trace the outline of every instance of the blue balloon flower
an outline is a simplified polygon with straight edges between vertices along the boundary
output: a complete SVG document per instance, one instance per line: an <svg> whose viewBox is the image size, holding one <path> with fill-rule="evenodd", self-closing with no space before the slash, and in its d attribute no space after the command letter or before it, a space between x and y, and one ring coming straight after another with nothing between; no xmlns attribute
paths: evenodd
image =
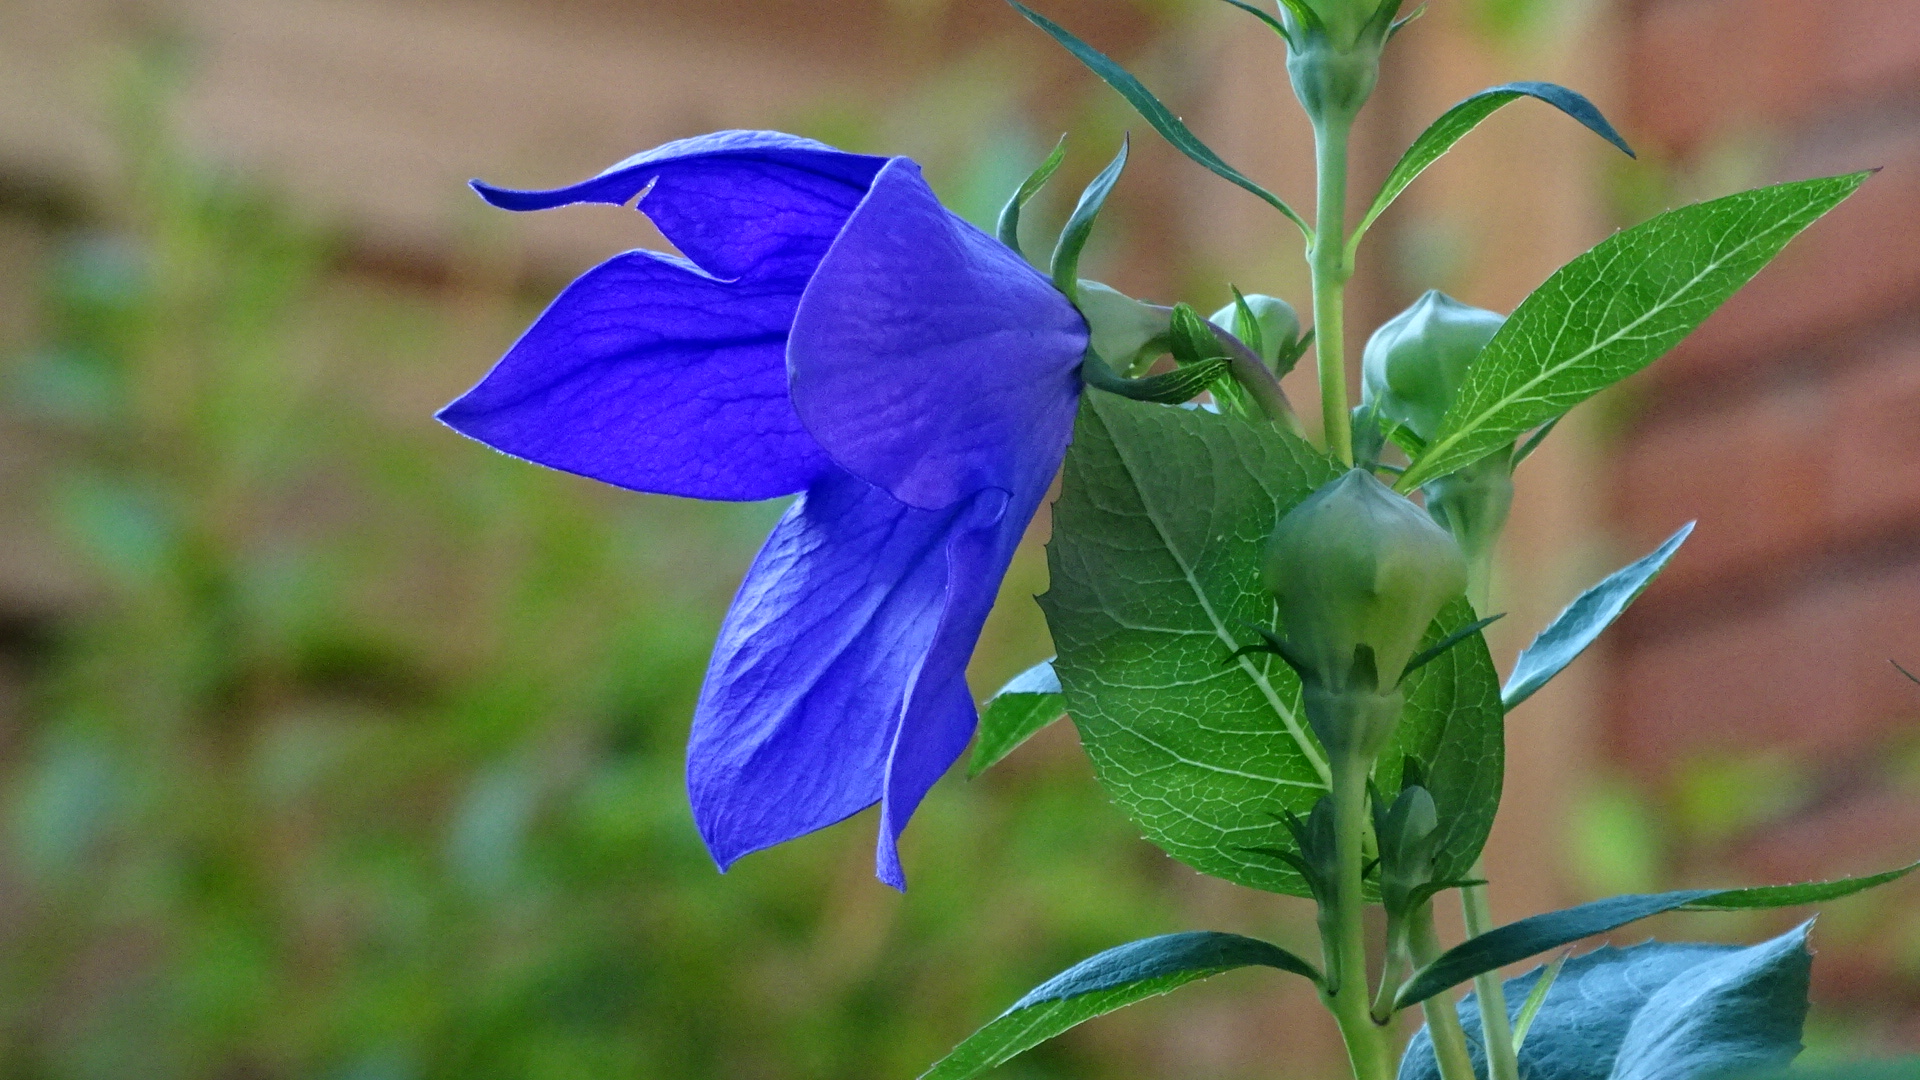
<svg viewBox="0 0 1920 1080"><path fill-rule="evenodd" d="M943 209L911 160L857 155L782 133L729 131L671 143L636 156L579 185L539 193L474 186L494 206L526 211L579 202L636 203L686 258L641 249L616 256L571 284L478 385L438 414L451 427L508 454L634 490L718 500L757 500L800 492L757 556L722 626L695 714L688 754L688 787L698 828L719 866L881 804L877 875L904 888L896 841L913 811L968 743L977 718L963 672L1016 545L1056 472L1071 433L1088 328L1070 302L1017 254Z"/></svg>

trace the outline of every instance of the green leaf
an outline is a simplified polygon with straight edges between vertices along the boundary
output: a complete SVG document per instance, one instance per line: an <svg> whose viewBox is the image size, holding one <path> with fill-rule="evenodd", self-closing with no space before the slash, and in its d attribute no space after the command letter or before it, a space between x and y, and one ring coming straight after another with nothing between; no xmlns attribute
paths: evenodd
<svg viewBox="0 0 1920 1080"><path fill-rule="evenodd" d="M1223 358L1214 358L1181 366L1173 371L1141 378L1126 378L1119 375L1096 354L1089 353L1083 360L1082 377L1088 386L1131 400L1163 404L1179 404L1192 399L1229 373L1229 362Z"/></svg>
<svg viewBox="0 0 1920 1080"><path fill-rule="evenodd" d="M1229 165L1193 134L1182 121L1133 76L1113 61L1058 25L1014 0L1009 0L1010 4L1031 22L1051 36L1111 87L1122 95L1149 124L1171 144L1192 160L1221 177L1261 198L1293 221L1310 240L1313 230L1298 213L1282 200Z"/></svg>
<svg viewBox="0 0 1920 1080"><path fill-rule="evenodd" d="M1555 84L1539 82L1515 82L1481 91L1456 104L1427 128L1412 144L1391 171L1371 207L1348 242L1350 252L1376 220L1414 180L1475 127L1505 105L1523 97L1531 97L1558 108L1633 158L1634 152L1592 102L1576 92Z"/></svg>
<svg viewBox="0 0 1920 1080"><path fill-rule="evenodd" d="M1013 678L990 699L981 713L978 735L969 767L969 778L976 777L1005 757L1038 731L1065 715L1065 699L1050 660L1038 664Z"/></svg>
<svg viewBox="0 0 1920 1080"><path fill-rule="evenodd" d="M1005 205L998 218L996 233L999 240L1015 252L1022 252L1019 236L1019 226L1023 208L1050 180L1063 161L1066 149L1066 137L1063 133L1050 155L1024 181Z"/></svg>
<svg viewBox="0 0 1920 1080"><path fill-rule="evenodd" d="M1166 935L1132 942L1086 960L1035 989L933 1066L920 1080L968 1080L992 1069L1028 1049L1087 1020L1200 979L1240 967L1265 966L1297 974L1319 982L1319 974L1310 963L1270 943L1233 934L1200 931Z"/></svg>
<svg viewBox="0 0 1920 1080"><path fill-rule="evenodd" d="M1281 21L1273 15L1242 0L1225 0L1223 1L1254 16L1262 21L1285 41L1291 44L1291 36Z"/></svg>
<svg viewBox="0 0 1920 1080"><path fill-rule="evenodd" d="M1069 454L1048 551L1052 588L1040 599L1060 655L1055 662L1071 715L1103 786L1150 841L1198 870L1252 887L1304 896L1310 893L1295 869L1249 849L1296 846L1274 817L1287 809L1304 815L1327 789L1328 765L1300 710L1298 677L1275 655L1228 657L1278 622L1274 600L1260 582L1265 541L1282 514L1345 470L1280 428L1206 412L1085 395ZM1397 790L1399 764L1408 754L1430 765L1432 789L1446 830L1438 875L1463 877L1484 840L1500 790L1501 726L1497 678L1483 640L1476 637L1449 651L1408 680L1408 708L1383 766L1382 788ZM1459 599L1429 629L1430 642L1475 619L1469 604Z"/></svg>
<svg viewBox="0 0 1920 1080"><path fill-rule="evenodd" d="M1447 951L1413 975L1396 995L1396 1008L1406 1008L1478 975L1557 947L1668 911L1727 911L1801 906L1848 896L1899 879L1920 867L1917 863L1869 876L1832 881L1727 890L1686 890L1657 894L1636 894L1619 896L1519 920L1469 940Z"/></svg>
<svg viewBox="0 0 1920 1080"><path fill-rule="evenodd" d="M1414 462L1398 486L1404 492L1512 444L1518 435L1562 414L1600 390L1636 372L1677 344L1808 225L1849 196L1871 173L1864 173L1776 185L1670 211L1606 240L1557 271L1517 309L1469 369L1458 394L1426 451Z"/></svg>
<svg viewBox="0 0 1920 1080"><path fill-rule="evenodd" d="M1078 266L1081 254L1090 237L1097 218L1126 165L1130 143L1123 139L1123 144L1116 156L1084 189L1057 242L1051 261L1051 276L1057 288L1069 298L1078 300Z"/></svg>
<svg viewBox="0 0 1920 1080"><path fill-rule="evenodd" d="M1811 959L1806 940L1810 922L1770 941L1715 958L1680 975L1652 995L1635 1016L1620 1047L1608 1080L1714 1080L1735 1072L1785 1066L1801 1051L1803 1026L1807 1014Z"/></svg>
<svg viewBox="0 0 1920 1080"><path fill-rule="evenodd" d="M1564 954L1544 969L1527 995L1511 1025L1514 1049L1517 1057L1525 1047L1526 1040L1552 986L1556 982L1568 959L1568 954Z"/></svg>
<svg viewBox="0 0 1920 1080"><path fill-rule="evenodd" d="M1691 521L1673 534L1653 552L1619 570L1580 595L1519 655L1501 696L1508 711L1524 701L1571 663L1647 589L1695 528Z"/></svg>

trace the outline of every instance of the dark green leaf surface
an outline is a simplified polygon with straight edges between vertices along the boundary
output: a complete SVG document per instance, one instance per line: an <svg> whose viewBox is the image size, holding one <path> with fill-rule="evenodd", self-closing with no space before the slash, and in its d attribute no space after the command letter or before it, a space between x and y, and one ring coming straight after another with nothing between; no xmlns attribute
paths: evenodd
<svg viewBox="0 0 1920 1080"><path fill-rule="evenodd" d="M1592 102L1576 92L1556 84L1537 82L1515 82L1481 91L1456 104L1432 124L1414 142L1395 165L1352 239L1354 244L1413 181L1475 127L1505 105L1526 96L1553 105L1632 157L1633 151Z"/></svg>
<svg viewBox="0 0 1920 1080"><path fill-rule="evenodd" d="M1229 165L1192 133L1176 115L1163 104L1137 79L1112 60L1057 24L1014 0L1008 0L1024 17L1051 36L1124 98L1153 128L1186 156L1210 171L1261 198L1292 220L1307 235L1311 235L1311 228L1300 215L1282 200Z"/></svg>
<svg viewBox="0 0 1920 1080"><path fill-rule="evenodd" d="M1647 942L1625 949L1607 946L1567 960L1546 996L1519 1054L1522 1074L1530 1080L1606 1080L1635 1015L1657 991L1682 974L1709 961L1741 951L1737 945ZM1399 1080L1441 1080L1428 1031L1423 1027L1409 1044L1399 1070ZM1476 1068L1484 1075L1485 1061L1478 996L1470 994L1456 1006ZM1544 966L1504 982L1505 997L1517 1030L1522 1002L1533 995L1548 969Z"/></svg>
<svg viewBox="0 0 1920 1080"><path fill-rule="evenodd" d="M1504 707L1510 710L1533 694L1573 661L1638 598L1660 573L1695 527L1691 521L1673 534L1653 552L1618 571L1581 594L1519 655L1502 694Z"/></svg>
<svg viewBox="0 0 1920 1080"><path fill-rule="evenodd" d="M1920 866L1916 863L1878 874L1833 881L1727 890L1686 890L1657 894L1637 894L1618 896L1520 920L1461 943L1415 973L1396 995L1396 1006L1403 1009L1483 973L1557 947L1669 911L1728 911L1800 906L1844 897L1905 877Z"/></svg>
<svg viewBox="0 0 1920 1080"><path fill-rule="evenodd" d="M1801 1037L1807 1011L1811 956L1805 943L1810 922L1771 941L1714 958L1674 978L1652 996L1633 1018L1607 1080L1717 1080L1731 1073L1788 1065L1802 1048Z"/></svg>
<svg viewBox="0 0 1920 1080"><path fill-rule="evenodd" d="M1201 931L1172 934L1133 942L1097 955L1041 985L965 1041L923 1075L922 1080L968 1080L1089 1019L1228 970L1250 966L1267 966L1318 980L1318 974L1311 964L1267 942L1232 934Z"/></svg>
<svg viewBox="0 0 1920 1080"><path fill-rule="evenodd" d="M981 712L979 730L969 768L969 778L977 776L1001 760L1038 731L1065 715L1065 699L1050 660L1034 666L1012 679L991 698Z"/></svg>
<svg viewBox="0 0 1920 1080"><path fill-rule="evenodd" d="M1520 305L1473 365L1433 440L1400 480L1404 492L1511 445L1519 435L1560 415L1602 389L1638 371L1678 343L1779 252L1789 240L1852 193L1871 174L1863 173L1777 185L1673 210L1609 238L1560 269Z"/></svg>
<svg viewBox="0 0 1920 1080"><path fill-rule="evenodd" d="M1306 443L1276 428L1194 409L1149 405L1092 393L1084 398L1048 545L1052 589L1041 599L1059 655L1055 662L1069 710L1103 786L1149 840L1200 871L1257 888L1308 896L1305 882L1282 862L1247 849L1295 846L1274 816L1285 809L1305 814L1326 789L1327 763L1300 710L1298 678L1279 658L1263 653L1227 658L1277 622L1275 603L1259 579L1265 543L1280 515L1342 471ZM1430 782L1447 834L1441 846L1442 875L1465 874L1485 837L1501 782L1501 720L1497 679L1483 640L1476 637L1447 652L1408 680L1409 705L1382 774L1383 786L1396 790L1403 754L1429 763ZM1463 599L1446 610L1429 633L1430 642L1475 617Z"/></svg>

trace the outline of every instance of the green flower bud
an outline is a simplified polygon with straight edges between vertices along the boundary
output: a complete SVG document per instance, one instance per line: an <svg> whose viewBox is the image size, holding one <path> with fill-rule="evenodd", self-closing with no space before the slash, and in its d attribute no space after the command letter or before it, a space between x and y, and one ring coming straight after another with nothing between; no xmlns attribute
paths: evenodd
<svg viewBox="0 0 1920 1080"><path fill-rule="evenodd" d="M1442 418L1453 402L1469 367L1506 320L1497 313L1465 305L1434 289L1377 330L1363 352L1363 397L1389 425L1400 424L1427 441L1436 435Z"/></svg>
<svg viewBox="0 0 1920 1080"><path fill-rule="evenodd" d="M1378 78L1380 58L1403 0L1285 0L1280 6L1289 41L1288 71L1294 92L1317 127L1330 123L1350 124L1373 90Z"/></svg>
<svg viewBox="0 0 1920 1080"><path fill-rule="evenodd" d="M1270 368L1277 367L1283 354L1291 353L1301 333L1299 318L1293 307L1283 299L1260 294L1244 296L1247 308L1253 316L1257 333L1251 337L1241 331L1238 304L1228 304L1210 317L1211 323L1238 336L1255 351Z"/></svg>
<svg viewBox="0 0 1920 1080"><path fill-rule="evenodd" d="M1303 678L1329 692L1393 690L1440 608L1465 590L1466 563L1455 540L1416 505L1391 490L1366 470L1356 469L1321 488L1282 519L1268 544L1265 581L1277 598L1284 629L1303 669Z"/></svg>
<svg viewBox="0 0 1920 1080"><path fill-rule="evenodd" d="M1090 344L1093 351L1121 374L1132 374L1143 360L1150 360L1164 350L1170 322L1170 311L1133 298L1098 282L1082 279L1078 283L1077 305L1090 330Z"/></svg>
<svg viewBox="0 0 1920 1080"><path fill-rule="evenodd" d="M1374 809L1376 838L1379 852L1379 885L1383 904L1392 917L1403 917L1412 906L1412 898L1416 890L1433 880L1434 857L1440 839L1437 807L1429 791L1423 786L1407 785L1390 807L1382 807L1376 802Z"/></svg>

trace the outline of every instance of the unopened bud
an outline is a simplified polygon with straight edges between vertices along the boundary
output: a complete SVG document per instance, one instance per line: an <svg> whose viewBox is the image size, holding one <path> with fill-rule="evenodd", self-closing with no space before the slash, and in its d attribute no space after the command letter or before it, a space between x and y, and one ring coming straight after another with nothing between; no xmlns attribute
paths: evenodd
<svg viewBox="0 0 1920 1080"><path fill-rule="evenodd" d="M1286 634L1307 671L1303 677L1329 691L1392 689L1442 606L1464 591L1467 564L1455 540L1416 505L1390 490L1368 471L1357 469L1321 488L1282 519L1269 542L1265 571L1266 582L1277 598Z"/></svg>
<svg viewBox="0 0 1920 1080"><path fill-rule="evenodd" d="M1286 300L1261 294L1253 294L1242 297L1253 322L1251 327L1246 326L1238 304L1228 304L1210 317L1211 323L1235 335L1256 352L1268 367L1275 368L1280 364L1282 357L1292 353L1300 335L1300 322L1295 310Z"/></svg>
<svg viewBox="0 0 1920 1080"><path fill-rule="evenodd" d="M1503 315L1466 305L1436 290L1428 292L1409 308L1380 327L1370 339L1363 353L1363 381L1365 398L1388 425L1399 423L1423 439L1432 440L1466 376L1468 368L1505 322Z"/></svg>
<svg viewBox="0 0 1920 1080"><path fill-rule="evenodd" d="M1078 283L1076 303L1090 330L1090 348L1120 374L1131 374L1149 352L1156 356L1163 351L1171 317L1168 310L1130 297L1099 282L1082 279Z"/></svg>

